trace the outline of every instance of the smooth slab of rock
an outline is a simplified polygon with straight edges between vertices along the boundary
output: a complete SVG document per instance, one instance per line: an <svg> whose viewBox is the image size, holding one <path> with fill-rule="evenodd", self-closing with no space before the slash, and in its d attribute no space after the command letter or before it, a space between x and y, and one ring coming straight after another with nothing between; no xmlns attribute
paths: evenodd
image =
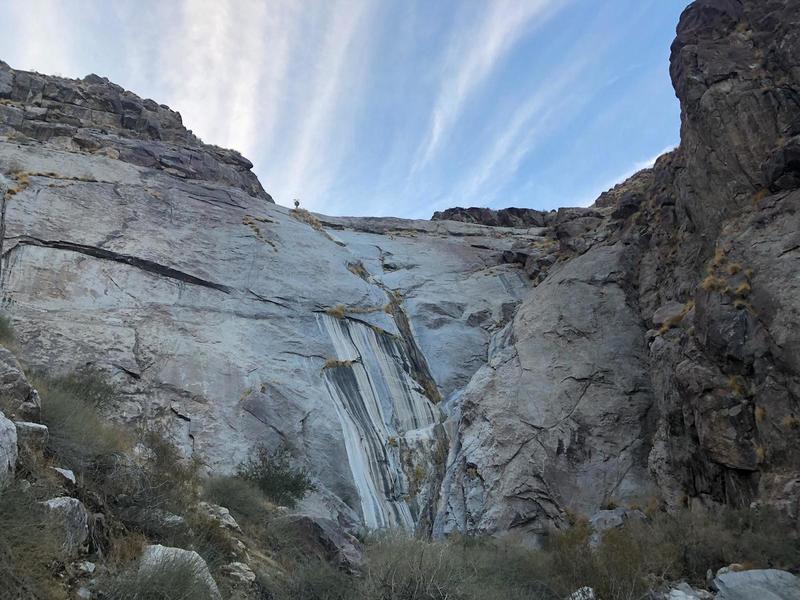
<svg viewBox="0 0 800 600"><path fill-rule="evenodd" d="M42 503L57 519L64 531L63 550L69 555L76 555L88 538L89 532L88 525L89 517L84 505L77 499L70 497L57 497Z"/></svg>
<svg viewBox="0 0 800 600"><path fill-rule="evenodd" d="M0 411L0 485L10 480L13 476L18 454L17 444L18 444L17 430L13 422L6 418L4 414Z"/></svg>
<svg viewBox="0 0 800 600"><path fill-rule="evenodd" d="M55 467L51 467L54 471L60 475L65 481L73 485L77 484L76 483L76 478L74 473L72 470Z"/></svg>
<svg viewBox="0 0 800 600"><path fill-rule="evenodd" d="M788 600L800 598L800 578L785 571L770 569L758 570L730 571L718 574L714 581L718 592L715 600Z"/></svg>
<svg viewBox="0 0 800 600"><path fill-rule="evenodd" d="M15 424L17 430L17 434L20 445L25 445L32 448L38 449L42 449L46 446L49 436L49 429L45 424L23 421L16 421Z"/></svg>
<svg viewBox="0 0 800 600"><path fill-rule="evenodd" d="M198 580L206 589L210 600L223 600L215 581L211 574L205 561L197 552L178 548L159 545L148 545L144 549L139 565L139 574L155 571L171 563L191 564Z"/></svg>

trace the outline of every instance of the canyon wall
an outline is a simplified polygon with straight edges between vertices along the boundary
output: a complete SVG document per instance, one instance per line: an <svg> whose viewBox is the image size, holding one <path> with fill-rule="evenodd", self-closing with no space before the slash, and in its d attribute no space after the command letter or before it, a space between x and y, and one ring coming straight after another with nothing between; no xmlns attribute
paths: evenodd
<svg viewBox="0 0 800 600"><path fill-rule="evenodd" d="M204 144L184 127L178 114L93 75L77 81L17 71L0 62L1 305L18 332L19 353L29 367L60 373L89 367L102 369L123 391L112 417L133 427L160 428L210 472L230 471L258 445L286 446L319 484L301 510L334 518L347 528L401 527L434 534L515 532L534 537L568 522L570 513L591 514L607 506L704 506L769 502L797 514L800 501L800 362L800 295L798 274L800 177L800 1L700 0L684 11L672 49L670 73L682 108L682 145L587 208L554 211L450 209L430 220L328 217L275 205L240 154Z"/></svg>

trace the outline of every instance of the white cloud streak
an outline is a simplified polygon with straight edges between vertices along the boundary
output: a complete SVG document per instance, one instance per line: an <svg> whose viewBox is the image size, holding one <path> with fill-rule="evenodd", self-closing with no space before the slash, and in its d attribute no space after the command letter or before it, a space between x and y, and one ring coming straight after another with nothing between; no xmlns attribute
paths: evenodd
<svg viewBox="0 0 800 600"><path fill-rule="evenodd" d="M357 53L366 52L356 40L366 33L367 3L360 0L344 0L331 8L332 22L327 26L318 56L315 75L302 104L299 127L293 134L294 144L286 164L287 169L277 186L286 194L302 196L310 200L309 205L315 207L330 178L334 176L337 162L341 156L343 140L334 139L330 131L336 123L338 111L346 102L343 97L345 92L353 92L359 74Z"/></svg>
<svg viewBox="0 0 800 600"><path fill-rule="evenodd" d="M412 172L416 172L431 161L452 127L457 122L461 112L471 95L489 78L496 67L528 30L533 19L543 20L556 3L551 0L495 0L487 4L487 12L479 26L473 30L468 30L456 36L439 77L441 81L440 88L431 116L430 127L426 137L418 149Z"/></svg>
<svg viewBox="0 0 800 600"><path fill-rule="evenodd" d="M601 194L611 189L618 184L625 181L638 172L644 169L650 168L654 166L658 158L665 154L674 150L677 146L667 146L656 154L650 157L636 162L621 174L607 181L581 200L576 203L576 206L588 207L592 205Z"/></svg>

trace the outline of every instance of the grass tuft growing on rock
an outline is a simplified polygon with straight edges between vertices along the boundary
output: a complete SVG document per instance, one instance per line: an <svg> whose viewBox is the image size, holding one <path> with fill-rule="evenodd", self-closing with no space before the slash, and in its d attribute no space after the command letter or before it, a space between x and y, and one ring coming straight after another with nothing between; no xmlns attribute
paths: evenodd
<svg viewBox="0 0 800 600"><path fill-rule="evenodd" d="M14 599L31 600L37 599L52 600L66 598L66 594L54 578L60 562L60 553L59 530L56 524L50 519L41 505L37 503L30 492L13 485L0 490L0 597L6 598L1 594L14 590Z"/></svg>

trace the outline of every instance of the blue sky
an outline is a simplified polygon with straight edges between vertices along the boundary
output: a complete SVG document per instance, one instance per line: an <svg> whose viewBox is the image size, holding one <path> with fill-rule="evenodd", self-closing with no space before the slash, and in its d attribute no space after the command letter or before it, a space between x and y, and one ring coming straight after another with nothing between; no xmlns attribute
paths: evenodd
<svg viewBox="0 0 800 600"><path fill-rule="evenodd" d="M236 148L253 161L261 182L280 204L298 197L306 208L324 213L428 218L433 211L453 206L522 206L542 209L589 204L601 193L679 142L679 108L668 78L669 48L684 0L114 0L0 0L0 57L13 67L78 78L93 72L181 112L185 123L206 142Z"/></svg>

